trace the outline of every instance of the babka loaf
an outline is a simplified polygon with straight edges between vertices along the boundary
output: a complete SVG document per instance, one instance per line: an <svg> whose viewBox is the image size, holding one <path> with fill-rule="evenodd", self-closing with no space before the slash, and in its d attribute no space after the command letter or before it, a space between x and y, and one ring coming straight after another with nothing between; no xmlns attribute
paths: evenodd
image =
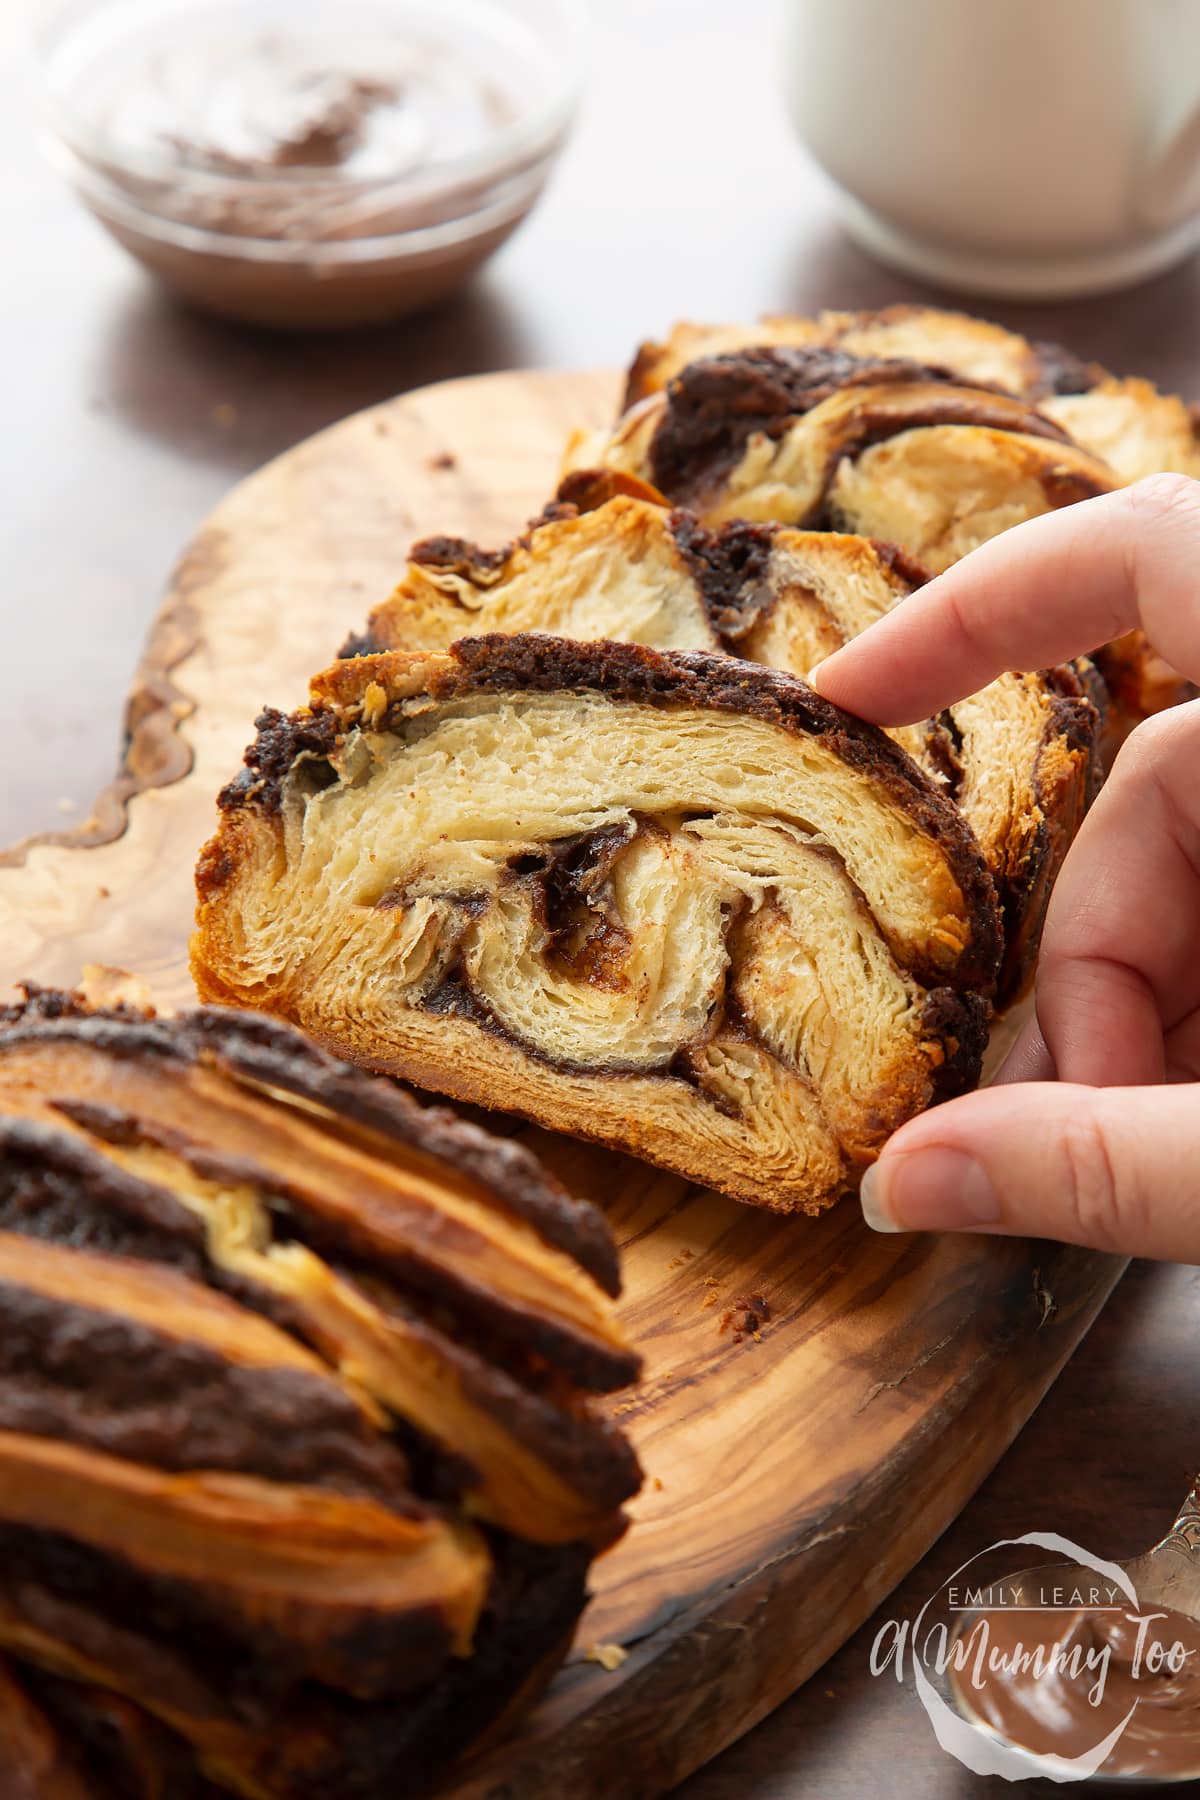
<svg viewBox="0 0 1200 1800"><path fill-rule="evenodd" d="M37 992L0 1020L0 1651L0 1792L53 1800L232 1793L258 1800L377 1800L419 1792L484 1729L550 1676L572 1636L592 1558L618 1535L640 1476L631 1449L590 1398L631 1380L639 1364L615 1319L616 1251L602 1217L566 1194L527 1152L340 1064L277 1022L209 1009L162 1021L127 1008L91 1012L72 996Z"/></svg>
<svg viewBox="0 0 1200 1800"><path fill-rule="evenodd" d="M577 639L618 638L663 647L720 649L800 676L907 596L927 575L912 558L861 536L732 523L709 531L688 514L628 497L616 497L587 512L540 523L505 552L487 552L465 544L418 546L407 575L348 649L426 651L447 648L472 621L476 630L517 631L537 627ZM961 808L984 853L1004 914L1006 949L997 1000L1009 1003L1030 980L1050 887L1098 780L1098 689L1094 673L1075 666L1031 674L1008 673L937 720L888 733Z"/></svg>
<svg viewBox="0 0 1200 1800"><path fill-rule="evenodd" d="M1137 378L1117 379L1095 362L1085 362L1059 345L1033 342L998 325L958 313L914 305L897 305L875 312L825 312L814 318L771 316L751 326L676 325L665 342L642 344L627 379L623 411L663 388L690 363L758 346L836 347L856 357L898 359L939 368L974 386L993 387L1030 401L1068 432L1075 444L1106 462L1123 482L1168 469L1200 476L1200 433L1196 413L1177 396L1160 394L1152 384Z"/></svg>
<svg viewBox="0 0 1200 1800"><path fill-rule="evenodd" d="M881 732L839 713L796 679L720 656L524 635L463 640L445 655L370 654L336 664L314 683L312 707L290 717L264 713L243 774L221 796L222 826L200 858L193 972L203 997L283 1014L350 1058L464 1099L518 1111L550 1126L613 1143L735 1196L782 1211L818 1210L851 1186L891 1130L930 1102L976 1081L1001 943L993 884L960 813Z"/></svg>

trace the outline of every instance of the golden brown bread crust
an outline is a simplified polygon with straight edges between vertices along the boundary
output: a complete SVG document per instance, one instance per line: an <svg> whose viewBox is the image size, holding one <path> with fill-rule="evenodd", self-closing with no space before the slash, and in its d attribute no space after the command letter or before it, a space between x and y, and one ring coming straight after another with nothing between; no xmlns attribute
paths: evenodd
<svg viewBox="0 0 1200 1800"><path fill-rule="evenodd" d="M712 531L688 514L624 495L607 500L602 487L594 510L535 524L518 544L497 555L459 542L433 575L426 564L415 564L388 600L376 609L355 648L423 652L446 648L462 628L465 595L480 629L512 631L530 625L581 640L609 637L674 647L705 645L801 676L929 578L922 566L900 549L852 535L798 531L777 525L730 522ZM1094 785L1098 713L1071 670L1005 677L944 718L890 734L949 795L961 800L1001 896L1007 953L996 997L1001 1005L1010 1002L1031 979L1044 900Z"/></svg>
<svg viewBox="0 0 1200 1800"><path fill-rule="evenodd" d="M756 345L785 345L839 348L854 355L901 358L931 364L977 384L993 385L1030 400L1086 393L1108 378L1099 364L1085 362L1058 344L1032 342L1000 326L964 314L910 304L898 304L873 312L824 312L813 318L783 315L769 316L749 326L705 326L685 322L675 325L665 341L641 344L628 376L622 411L662 388L691 361Z"/></svg>
<svg viewBox="0 0 1200 1800"><path fill-rule="evenodd" d="M0 1018L0 1647L32 1670L0 1688L13 1786L40 1768L68 1800L77 1764L90 1793L124 1794L134 1764L184 1798L220 1789L287 1800L375 1800L403 1785L416 1793L531 1681L550 1675L582 1606L588 1562L622 1530L621 1505L639 1482L633 1453L585 1394L617 1385L638 1367L601 1287L614 1288L614 1249L601 1217L567 1196L527 1153L339 1064L277 1022L206 1010L163 1022L122 1007L93 1013L73 996L35 992Z"/></svg>
<svg viewBox="0 0 1200 1800"><path fill-rule="evenodd" d="M424 659L387 652L338 663L315 681L313 706L290 722L268 717L242 777L223 794L223 826L200 860L194 970L202 993L288 1015L357 1061L626 1148L762 1205L811 1210L834 1200L904 1116L976 1079L1000 943L993 886L962 817L882 733L844 716L794 679L726 657L520 635L473 640ZM337 890L307 863L339 843ZM817 990L801 1002L791 958L811 958ZM868 1042L852 1046L845 1021L858 1009ZM289 945L308 945L301 971Z"/></svg>

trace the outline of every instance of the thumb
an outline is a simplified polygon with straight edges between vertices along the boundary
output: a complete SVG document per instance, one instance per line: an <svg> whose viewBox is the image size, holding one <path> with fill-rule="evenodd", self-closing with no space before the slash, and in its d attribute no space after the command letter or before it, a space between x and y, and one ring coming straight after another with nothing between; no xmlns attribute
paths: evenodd
<svg viewBox="0 0 1200 1800"><path fill-rule="evenodd" d="M966 1095L916 1119L895 1134L863 1179L861 1201L866 1222L880 1231L963 1230L1046 1237L1122 1254L1200 1263L1200 1084L1139 1088L1100 1088L1058 1083L1018 1083Z"/></svg>

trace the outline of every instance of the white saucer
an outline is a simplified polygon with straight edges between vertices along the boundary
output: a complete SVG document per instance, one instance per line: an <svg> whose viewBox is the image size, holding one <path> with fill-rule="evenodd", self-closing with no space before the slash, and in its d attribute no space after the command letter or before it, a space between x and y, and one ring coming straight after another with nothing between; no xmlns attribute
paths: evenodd
<svg viewBox="0 0 1200 1800"><path fill-rule="evenodd" d="M990 254L950 247L893 225L844 192L839 198L846 229L860 246L878 260L897 271L969 293L1016 299L1069 299L1113 291L1153 277L1185 259L1200 246L1200 215L1136 245L1056 256Z"/></svg>

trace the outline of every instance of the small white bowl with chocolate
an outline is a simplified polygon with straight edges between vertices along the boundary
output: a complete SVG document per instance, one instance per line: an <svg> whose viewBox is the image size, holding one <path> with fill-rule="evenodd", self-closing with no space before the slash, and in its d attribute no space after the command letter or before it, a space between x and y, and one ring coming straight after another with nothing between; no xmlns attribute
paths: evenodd
<svg viewBox="0 0 1200 1800"><path fill-rule="evenodd" d="M174 293L208 311L257 324L302 329L347 327L399 317L448 295L503 243L537 201L569 129L579 93L583 31L580 0L342 0L336 9L298 0L63 0L39 31L57 156L85 203L118 240Z"/></svg>

